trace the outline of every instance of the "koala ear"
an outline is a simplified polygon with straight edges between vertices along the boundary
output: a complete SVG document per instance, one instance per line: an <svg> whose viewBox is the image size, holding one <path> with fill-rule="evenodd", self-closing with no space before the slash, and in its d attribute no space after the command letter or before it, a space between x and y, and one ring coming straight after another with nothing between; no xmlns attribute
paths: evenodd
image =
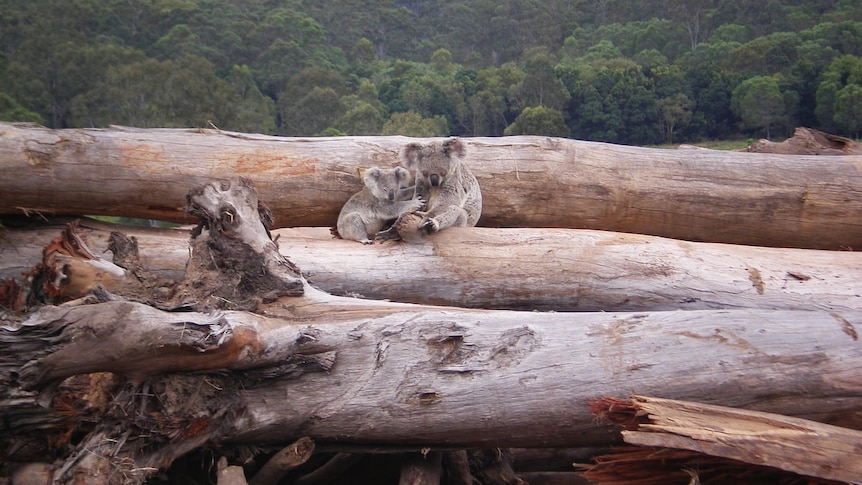
<svg viewBox="0 0 862 485"><path fill-rule="evenodd" d="M375 181L379 179L381 175L381 171L378 167L373 167L368 169L364 171L363 179L366 183L370 183Z"/></svg>
<svg viewBox="0 0 862 485"><path fill-rule="evenodd" d="M402 167L396 167L395 170L395 176L396 180L400 182L402 180L409 180L411 175L410 171Z"/></svg>
<svg viewBox="0 0 862 485"><path fill-rule="evenodd" d="M443 149L444 153L448 156L463 157L466 151L466 147L462 141L458 138L451 138L453 139L446 140L443 144Z"/></svg>
<svg viewBox="0 0 862 485"><path fill-rule="evenodd" d="M402 149L401 154L401 161L404 166L411 169L415 168L418 164L419 154L421 149L421 145L417 143L411 143Z"/></svg>

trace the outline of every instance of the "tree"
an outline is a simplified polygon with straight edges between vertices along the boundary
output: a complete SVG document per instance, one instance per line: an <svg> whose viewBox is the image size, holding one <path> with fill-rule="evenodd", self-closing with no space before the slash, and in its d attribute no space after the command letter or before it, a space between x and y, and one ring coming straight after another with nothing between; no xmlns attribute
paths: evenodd
<svg viewBox="0 0 862 485"><path fill-rule="evenodd" d="M837 92L835 100L834 119L837 125L841 128L843 132L858 139L862 125L862 86L855 84L848 84Z"/></svg>
<svg viewBox="0 0 862 485"><path fill-rule="evenodd" d="M838 129L835 118L838 93L849 84L862 85L862 58L850 55L845 55L833 60L822 76L816 92L816 105L815 112L818 122L828 131L834 131Z"/></svg>
<svg viewBox="0 0 862 485"><path fill-rule="evenodd" d="M8 94L0 92L0 121L25 122L44 123L43 119L36 113L29 111L24 108Z"/></svg>
<svg viewBox="0 0 862 485"><path fill-rule="evenodd" d="M276 103L277 112L280 119L279 133L295 136L306 136L318 134L335 123L348 109L341 100L349 91L345 79L341 74L333 70L315 66L306 68L291 78L279 94Z"/></svg>
<svg viewBox="0 0 862 485"><path fill-rule="evenodd" d="M208 123L230 127L237 121L236 109L238 96L233 88L225 81L216 77L211 64L203 58L192 56L179 60L157 61L153 59L115 67L109 69L104 80L82 95L75 98L73 105L73 122L80 126L103 127L112 124L143 127L205 127Z"/></svg>
<svg viewBox="0 0 862 485"><path fill-rule="evenodd" d="M331 88L314 87L311 91L292 103L282 103L283 99L279 100L279 110L282 117L282 123L279 129L280 133L292 136L310 136L319 134L324 130L334 124L345 112L345 107L336 91Z"/></svg>
<svg viewBox="0 0 862 485"><path fill-rule="evenodd" d="M334 123L333 127L345 135L376 135L380 133L384 123L383 116L378 108L364 101L357 101Z"/></svg>
<svg viewBox="0 0 862 485"><path fill-rule="evenodd" d="M733 114L730 108L731 92L730 83L725 72L716 63L706 62L689 67L685 73L686 84L691 90L694 107L687 135L693 138L705 136L714 139L724 138L734 131L733 123Z"/></svg>
<svg viewBox="0 0 862 485"><path fill-rule="evenodd" d="M226 80L235 90L237 97L236 103L237 107L236 119L231 123L226 124L221 128L245 132L257 132L271 134L276 133L275 114L275 102L270 98L262 94L254 81L252 73L247 65L239 66L234 65Z"/></svg>
<svg viewBox="0 0 862 485"><path fill-rule="evenodd" d="M562 109L569 102L571 95L558 77L555 71L553 58L546 52L539 52L531 57L525 64L523 69L525 76L522 82L510 88L510 97L514 102L514 107L519 110L529 106L544 106L556 110Z"/></svg>
<svg viewBox="0 0 862 485"><path fill-rule="evenodd" d="M640 66L627 59L615 59L610 61L598 61L591 67L596 70L583 78L579 95L573 102L574 113L571 119L571 130L574 137L592 140L639 145L655 144L661 140L658 128L655 96L653 82L645 76Z"/></svg>
<svg viewBox="0 0 862 485"><path fill-rule="evenodd" d="M325 33L320 24L303 13L289 8L279 8L266 11L264 18L254 24L252 31L248 33L249 43L256 46L256 56L248 62L261 86L261 91L274 98L284 89L286 81L298 74L305 68L316 66L322 69L330 69L346 62L340 52L326 45Z"/></svg>
<svg viewBox="0 0 862 485"><path fill-rule="evenodd" d="M667 3L667 9L668 15L680 24L688 34L690 49L694 50L699 43L708 38L712 27L711 17L714 11L713 7L714 3L708 0L688 0L678 1L672 1Z"/></svg>
<svg viewBox="0 0 862 485"><path fill-rule="evenodd" d="M771 130L774 125L785 122L787 118L785 102L776 79L768 76L756 76L743 81L733 92L731 100L731 108L736 115L741 118L743 125L750 129L764 129L768 140L771 136Z"/></svg>
<svg viewBox="0 0 862 485"><path fill-rule="evenodd" d="M679 93L673 96L660 99L655 102L661 129L665 136L668 144L672 144L674 129L678 127L685 127L691 119L694 104L685 94Z"/></svg>
<svg viewBox="0 0 862 485"><path fill-rule="evenodd" d="M450 51L446 49L437 49L432 55L430 65L433 70L439 73L444 73L452 67L452 55Z"/></svg>
<svg viewBox="0 0 862 485"><path fill-rule="evenodd" d="M400 135L416 137L426 137L445 136L449 134L448 125L445 118L441 116L436 116L432 118L424 118L413 110L401 113L393 113L383 126L382 131L382 135Z"/></svg>
<svg viewBox="0 0 862 485"><path fill-rule="evenodd" d="M504 135L539 135L559 137L565 138L571 136L562 114L559 110L554 109L543 106L526 107L510 126L506 128Z"/></svg>

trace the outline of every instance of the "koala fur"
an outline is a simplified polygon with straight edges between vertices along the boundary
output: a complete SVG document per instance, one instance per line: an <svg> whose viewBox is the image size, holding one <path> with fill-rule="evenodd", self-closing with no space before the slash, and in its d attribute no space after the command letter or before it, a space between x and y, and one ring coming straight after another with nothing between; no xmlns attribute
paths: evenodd
<svg viewBox="0 0 862 485"><path fill-rule="evenodd" d="M425 202L421 199L412 199L415 192L410 172L404 168L381 169L376 167L366 170L363 176L364 187L361 191L353 195L344 205L339 215L336 228L341 238L362 242L364 244L371 244L377 232L381 230L387 221L395 219L404 212L412 212L422 207Z"/></svg>
<svg viewBox="0 0 862 485"><path fill-rule="evenodd" d="M425 199L426 207L419 230L427 234L433 233L449 227L471 227L476 225L482 210L482 197L477 180L464 163L466 149L465 145L458 137L442 141L436 141L425 144L411 143L401 150L401 164L415 172L416 195Z"/></svg>

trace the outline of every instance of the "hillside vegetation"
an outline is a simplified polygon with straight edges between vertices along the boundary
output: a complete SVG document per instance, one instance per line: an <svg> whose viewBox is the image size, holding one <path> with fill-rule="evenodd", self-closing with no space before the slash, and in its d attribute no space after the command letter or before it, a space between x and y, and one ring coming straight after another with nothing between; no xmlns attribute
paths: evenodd
<svg viewBox="0 0 862 485"><path fill-rule="evenodd" d="M646 145L734 137L783 137L795 126L807 126L856 138L862 130L862 6L855 0L279 0L0 0L0 121L35 121L52 128L124 125L143 127L204 127L295 136L403 134L417 136L539 134L627 144Z"/></svg>

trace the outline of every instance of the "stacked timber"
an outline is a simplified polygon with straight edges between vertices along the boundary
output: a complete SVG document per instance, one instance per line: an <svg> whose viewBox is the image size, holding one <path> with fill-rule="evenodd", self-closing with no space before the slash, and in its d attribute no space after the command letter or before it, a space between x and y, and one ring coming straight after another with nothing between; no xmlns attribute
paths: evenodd
<svg viewBox="0 0 862 485"><path fill-rule="evenodd" d="M27 474L63 483L141 483L205 450L219 450L218 483L342 483L387 478L404 483L516 483L576 483L587 478L613 481L613 458L582 469L603 448L626 441L675 458L661 476L709 483L705 465L720 458L727 473L743 462L792 477L850 481L859 473L852 455L862 425L859 326L862 321L862 258L851 249L862 246L862 177L858 158L647 149L538 137L466 138L470 167L482 187L484 210L477 228L452 228L427 236L367 245L333 238L330 232L342 204L359 188L362 168L396 166L400 148L412 140L396 137L294 139L206 130L50 130L30 125L0 125L0 214L0 275L3 279L0 339L0 406L5 414L0 443L9 463L0 470L15 483ZM153 218L195 224L173 229L118 227L84 218L72 224L57 217L82 214ZM787 449L822 449L824 435L831 444L825 460L787 460ZM706 427L735 437L730 454L702 434ZM275 226L266 229L264 206L274 215ZM547 466L521 466L537 454Z"/></svg>

